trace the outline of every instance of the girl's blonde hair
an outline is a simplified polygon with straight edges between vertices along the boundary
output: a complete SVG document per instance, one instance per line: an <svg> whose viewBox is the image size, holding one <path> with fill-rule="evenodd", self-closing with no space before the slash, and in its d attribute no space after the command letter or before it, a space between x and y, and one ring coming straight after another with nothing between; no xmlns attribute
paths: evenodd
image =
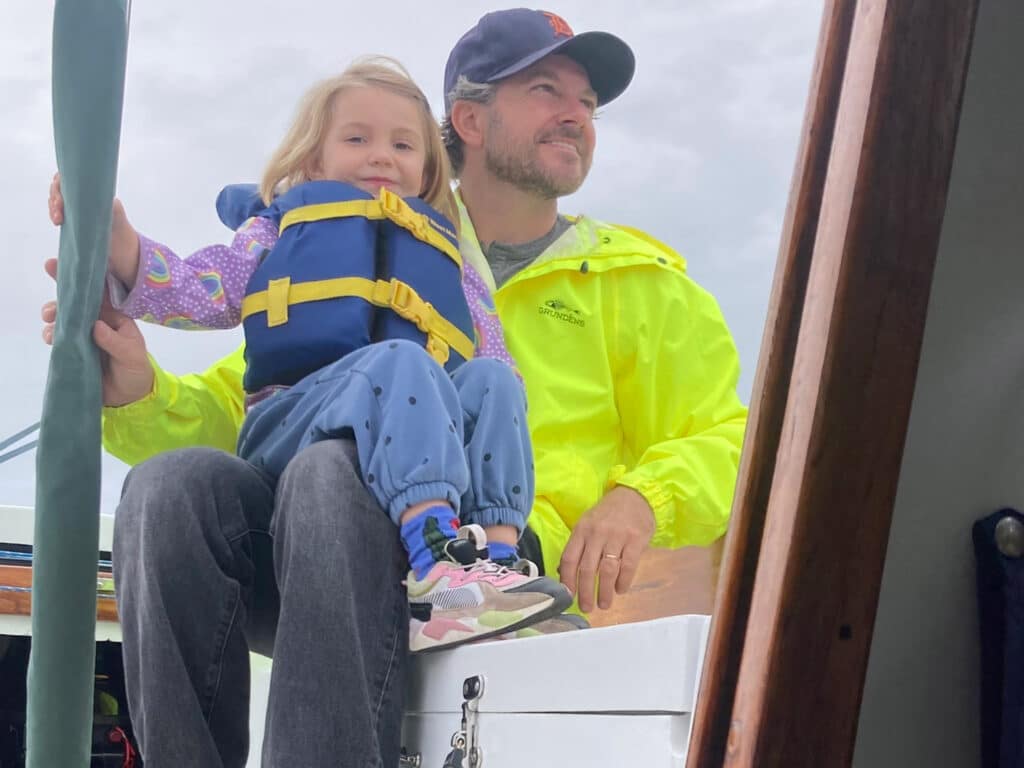
<svg viewBox="0 0 1024 768"><path fill-rule="evenodd" d="M373 56L358 59L339 75L319 82L307 91L300 103L291 127L269 161L260 186L261 197L268 206L273 198L294 186L310 180L307 170L312 164L324 141L331 122L336 97L343 89L358 87L376 87L413 100L420 109L426 146L423 189L419 196L458 226L458 212L451 186L451 174L438 123L432 114L428 100L403 66L391 57Z"/></svg>

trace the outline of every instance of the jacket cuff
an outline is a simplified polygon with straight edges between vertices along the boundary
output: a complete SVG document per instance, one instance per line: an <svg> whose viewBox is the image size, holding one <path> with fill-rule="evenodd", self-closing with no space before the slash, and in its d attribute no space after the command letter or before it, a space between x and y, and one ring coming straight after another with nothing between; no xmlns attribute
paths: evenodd
<svg viewBox="0 0 1024 768"><path fill-rule="evenodd" d="M620 465L613 468L609 475L608 488L618 485L628 487L641 494L650 506L654 514L656 526L650 545L657 548L676 548L684 546L706 546L721 536L724 532L720 526L710 526L691 520L679 520L679 510L684 509L688 499L675 497L667 486L654 478L641 466L629 472L624 466ZM723 524L727 525L727 517Z"/></svg>
<svg viewBox="0 0 1024 768"><path fill-rule="evenodd" d="M136 423L148 421L156 414L162 413L167 410L170 404L170 389L168 385L167 376L151 356L148 356L154 372L154 381L152 390L142 398L122 406L103 406L102 411L104 429L110 420L113 426L125 423Z"/></svg>
<svg viewBox="0 0 1024 768"><path fill-rule="evenodd" d="M626 472L625 467L615 467L610 474L609 488L616 486L628 487L640 494L646 501L652 510L655 520L655 531L651 541L652 547L673 547L676 537L672 523L672 509L674 500L671 495L660 483L633 472Z"/></svg>

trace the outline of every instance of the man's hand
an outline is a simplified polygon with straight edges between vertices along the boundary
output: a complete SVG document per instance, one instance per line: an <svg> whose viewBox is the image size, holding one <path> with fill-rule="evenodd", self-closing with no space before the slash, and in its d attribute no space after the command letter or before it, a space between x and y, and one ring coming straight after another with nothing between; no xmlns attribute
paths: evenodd
<svg viewBox="0 0 1024 768"><path fill-rule="evenodd" d="M562 556L559 568L561 581L578 597L580 609L586 613L594 609L595 586L597 593L597 604L602 610L612 607L615 593L624 594L629 590L636 575L642 554L647 548L655 531L655 520L653 512L644 497L633 489L623 486L616 486L582 517L574 528Z"/></svg>
<svg viewBox="0 0 1024 768"><path fill-rule="evenodd" d="M150 394L154 385L154 372L148 357L144 337L134 321L114 309L105 292L99 317L94 326L93 337L101 352L103 405L117 407L134 402ZM43 340L48 344L52 344L57 310L57 301L48 301L42 306ZM57 272L57 259L47 259L44 265L46 272L55 280Z"/></svg>

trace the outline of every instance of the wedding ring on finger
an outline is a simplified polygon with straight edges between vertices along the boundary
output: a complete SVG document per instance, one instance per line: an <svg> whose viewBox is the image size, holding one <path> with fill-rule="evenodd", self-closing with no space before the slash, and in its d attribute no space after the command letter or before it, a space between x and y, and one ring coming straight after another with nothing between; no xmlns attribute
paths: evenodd
<svg viewBox="0 0 1024 768"><path fill-rule="evenodd" d="M619 561L622 559L619 555L608 553L603 553L601 558L606 558L615 561Z"/></svg>

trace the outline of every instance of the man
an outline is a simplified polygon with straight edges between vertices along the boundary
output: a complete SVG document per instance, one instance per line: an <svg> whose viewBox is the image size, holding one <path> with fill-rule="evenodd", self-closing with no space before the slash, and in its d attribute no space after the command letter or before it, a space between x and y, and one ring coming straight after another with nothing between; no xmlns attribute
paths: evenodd
<svg viewBox="0 0 1024 768"><path fill-rule="evenodd" d="M598 607L605 608L630 587L646 546L707 545L723 534L731 502L746 412L734 392L739 371L734 344L714 300L687 277L682 258L644 234L583 217L573 220L558 214L557 199L578 190L590 167L595 144L594 111L622 93L633 75L633 54L619 38L603 33L574 34L566 21L550 13L519 9L488 14L457 43L445 72L446 117L443 128L463 204L460 248L465 258L496 278L496 303L510 350L526 381L537 477L536 499L529 525L540 537L546 569L577 593L581 610L592 610L596 575Z"/></svg>
<svg viewBox="0 0 1024 768"><path fill-rule="evenodd" d="M633 76L633 54L623 41L602 32L574 35L566 22L553 14L520 9L487 14L453 49L445 73L446 140L460 183L463 256L494 280L496 304L528 391L538 497L529 524L539 536L543 563L577 594L581 611L607 607L630 586L646 547L708 544L726 528L745 416L735 392L738 368L734 345L714 300L687 277L682 257L639 231L558 215L557 199L578 189L589 169L594 148L594 110L619 96ZM368 584L397 584L405 571L396 535L383 514L374 515L345 442L319 443L293 460L275 493L257 471L230 455L242 416L241 353L235 353L199 376L171 377L149 360L135 324L108 311L96 330L96 341L107 354L105 403L104 438L108 450L137 467L129 476L116 524L115 547L130 699L148 765L239 764L245 733L246 648L266 649L277 630L265 757L270 764L329 765L341 755L381 756L385 765L396 764L407 608L400 589L368 590ZM341 517L358 529L360 546L339 535ZM223 450L189 448L149 458L161 451L199 444ZM184 473L194 479L189 486L173 481Z"/></svg>

